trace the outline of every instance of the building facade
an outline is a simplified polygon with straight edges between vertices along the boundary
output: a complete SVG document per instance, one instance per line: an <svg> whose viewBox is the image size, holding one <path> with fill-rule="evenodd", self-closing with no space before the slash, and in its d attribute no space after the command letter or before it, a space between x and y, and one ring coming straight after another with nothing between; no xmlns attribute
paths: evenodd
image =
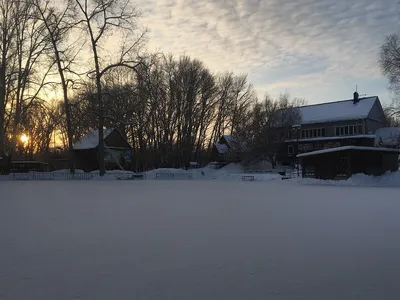
<svg viewBox="0 0 400 300"><path fill-rule="evenodd" d="M361 98L355 93L353 99L313 105L304 106L298 108L301 118L300 124L295 124L294 129L287 134L287 139L280 146L278 152L278 160L283 164L293 164L297 154L337 147L348 146L374 146L375 132L379 129L387 126L387 121L379 99L377 96Z"/></svg>

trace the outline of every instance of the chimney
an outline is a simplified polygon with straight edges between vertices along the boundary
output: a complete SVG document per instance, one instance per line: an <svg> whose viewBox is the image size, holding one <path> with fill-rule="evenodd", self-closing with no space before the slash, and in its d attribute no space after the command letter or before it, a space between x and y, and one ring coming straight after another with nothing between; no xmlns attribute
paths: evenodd
<svg viewBox="0 0 400 300"><path fill-rule="evenodd" d="M353 97L353 103L356 104L361 100L359 100L359 96L358 92L354 92Z"/></svg>

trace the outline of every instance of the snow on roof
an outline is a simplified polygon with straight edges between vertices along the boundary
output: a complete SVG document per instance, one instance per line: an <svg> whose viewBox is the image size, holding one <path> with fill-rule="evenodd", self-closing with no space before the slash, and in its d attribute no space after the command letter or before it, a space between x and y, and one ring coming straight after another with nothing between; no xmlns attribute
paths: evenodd
<svg viewBox="0 0 400 300"><path fill-rule="evenodd" d="M231 135L223 135L223 136L228 143L234 142L235 140L235 138Z"/></svg>
<svg viewBox="0 0 400 300"><path fill-rule="evenodd" d="M352 139L357 139L366 138L375 139L375 135L350 135L346 136L336 136L326 137L306 138L299 138L299 142L305 142L322 141L333 140ZM288 140L284 141L288 143L291 142L297 142L297 139L290 139Z"/></svg>
<svg viewBox="0 0 400 300"><path fill-rule="evenodd" d="M87 134L80 140L74 144L73 149L76 150L80 150L91 149L96 148L99 144L99 134L98 130L93 130ZM104 129L104 140L114 129L114 128Z"/></svg>
<svg viewBox="0 0 400 300"><path fill-rule="evenodd" d="M242 152L240 151L245 151L247 150L247 146L245 141L240 138L230 135L223 135L223 137L227 143L229 147L230 148L231 148L235 151Z"/></svg>
<svg viewBox="0 0 400 300"><path fill-rule="evenodd" d="M215 143L216 148L218 153L223 154L227 153L229 150L227 145L225 144Z"/></svg>
<svg viewBox="0 0 400 300"><path fill-rule="evenodd" d="M314 105L303 106L298 108L302 117L301 124L309 124L327 122L332 122L346 120L362 119L368 116L373 106L378 99L377 95L372 97L360 98L356 104L353 103L353 100L348 100L325 103L318 104Z"/></svg>
<svg viewBox="0 0 400 300"><path fill-rule="evenodd" d="M373 151L394 152L400 153L400 151L395 149L386 148L378 147L374 147L354 146L341 146L343 147L338 147L321 150L304 153L297 155L298 158L310 156L317 155L334 152L349 150L360 150Z"/></svg>

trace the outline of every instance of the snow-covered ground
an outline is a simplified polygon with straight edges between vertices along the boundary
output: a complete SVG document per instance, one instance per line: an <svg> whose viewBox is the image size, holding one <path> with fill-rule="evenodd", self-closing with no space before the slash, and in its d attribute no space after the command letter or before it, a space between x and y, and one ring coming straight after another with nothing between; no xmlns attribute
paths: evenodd
<svg viewBox="0 0 400 300"><path fill-rule="evenodd" d="M0 181L0 299L41 299L97 299L175 299L257 299L397 299L400 292L400 217L399 189L389 188L327 186L300 184L294 181L247 182L216 180L145 180L134 181Z"/></svg>

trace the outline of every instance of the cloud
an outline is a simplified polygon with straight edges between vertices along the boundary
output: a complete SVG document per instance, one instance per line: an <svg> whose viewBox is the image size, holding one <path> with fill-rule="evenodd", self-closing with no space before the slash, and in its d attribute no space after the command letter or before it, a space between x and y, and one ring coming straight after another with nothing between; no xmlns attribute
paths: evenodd
<svg viewBox="0 0 400 300"><path fill-rule="evenodd" d="M239 73L248 73L250 81L254 83L260 95L267 91L274 93L284 92L288 89L293 92L302 91L305 98L312 94L318 94L315 90L319 84L322 90L330 86L332 91L339 89L333 84L340 84L341 88L350 84L367 82L381 86L383 81L377 64L379 48L385 37L396 30L399 23L398 13L400 8L396 1L384 0L379 2L372 0L355 1L341 0L214 0L162 0L148 0L142 5L146 12L143 22L150 30L150 48L178 54L186 54L204 61L209 68L214 71L230 70ZM314 88L313 93L306 93L307 88Z"/></svg>

